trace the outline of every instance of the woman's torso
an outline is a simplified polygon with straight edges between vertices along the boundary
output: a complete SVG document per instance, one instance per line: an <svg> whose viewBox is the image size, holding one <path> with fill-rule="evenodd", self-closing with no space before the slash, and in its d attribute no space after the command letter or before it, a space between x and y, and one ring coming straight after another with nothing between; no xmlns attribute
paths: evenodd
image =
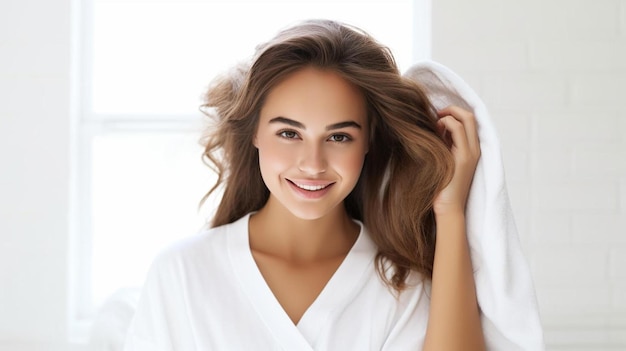
<svg viewBox="0 0 626 351"><path fill-rule="evenodd" d="M248 238L248 215L233 223L206 231L181 242L162 253L155 261L149 274L140 303L127 340L127 350L142 350L141 343L149 350L345 350L349 349L368 350L420 350L425 335L429 302L423 286L416 274L409 277L409 287L398 296L380 280L375 268L376 247L363 227L356 242L346 257L296 325L281 306L264 279L251 254Z"/></svg>

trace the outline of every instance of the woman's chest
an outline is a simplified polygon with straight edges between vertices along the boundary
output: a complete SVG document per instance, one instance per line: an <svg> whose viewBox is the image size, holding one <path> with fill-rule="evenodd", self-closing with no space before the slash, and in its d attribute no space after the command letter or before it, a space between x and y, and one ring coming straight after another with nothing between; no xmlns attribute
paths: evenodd
<svg viewBox="0 0 626 351"><path fill-rule="evenodd" d="M304 263L296 263L290 262L271 256L253 252L253 256L257 266L267 285L278 302L294 324L298 324L302 316L317 298L328 283L339 267L345 257L340 257L319 261Z"/></svg>

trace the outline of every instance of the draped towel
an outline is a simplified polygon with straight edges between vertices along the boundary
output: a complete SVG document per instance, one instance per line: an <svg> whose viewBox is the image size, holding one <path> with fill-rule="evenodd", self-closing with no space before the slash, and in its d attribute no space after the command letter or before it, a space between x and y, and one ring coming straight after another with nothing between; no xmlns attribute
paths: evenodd
<svg viewBox="0 0 626 351"><path fill-rule="evenodd" d="M499 142L495 128L484 103L466 82L445 66L431 61L424 61L414 65L404 75L418 82L426 91L434 106L438 110L450 105L456 105L473 112L477 121L481 152L470 191L466 211L467 231L478 301L480 308L482 325L488 350L545 350L537 302L532 279L528 265L522 251L507 192Z"/></svg>

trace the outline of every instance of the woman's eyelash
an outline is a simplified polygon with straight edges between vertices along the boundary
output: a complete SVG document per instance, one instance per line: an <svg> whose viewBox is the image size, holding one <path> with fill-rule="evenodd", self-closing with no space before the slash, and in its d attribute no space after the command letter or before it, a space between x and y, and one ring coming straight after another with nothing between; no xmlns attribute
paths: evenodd
<svg viewBox="0 0 626 351"><path fill-rule="evenodd" d="M332 134L329 139L334 142L341 143L345 143L351 141L352 139L351 137L345 134ZM338 137L341 140L337 140Z"/></svg>
<svg viewBox="0 0 626 351"><path fill-rule="evenodd" d="M279 136L286 139L294 139L298 136L297 132L296 132L292 130L282 130L277 133L278 137Z"/></svg>

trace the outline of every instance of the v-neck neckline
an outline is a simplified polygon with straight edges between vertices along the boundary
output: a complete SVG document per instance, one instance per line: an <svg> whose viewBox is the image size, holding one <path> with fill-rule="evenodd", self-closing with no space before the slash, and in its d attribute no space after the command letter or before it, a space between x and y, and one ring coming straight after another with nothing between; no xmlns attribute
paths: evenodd
<svg viewBox="0 0 626 351"><path fill-rule="evenodd" d="M367 277L365 273L371 269L376 253L376 247L369 237L362 223L355 221L360 227L359 236L342 262L316 298L306 310L297 324L294 324L273 293L261 273L253 257L249 242L249 221L250 213L229 225L228 242L229 258L244 292L265 324L284 349L313 350L315 342L330 316L349 300L353 295L357 293Z"/></svg>

